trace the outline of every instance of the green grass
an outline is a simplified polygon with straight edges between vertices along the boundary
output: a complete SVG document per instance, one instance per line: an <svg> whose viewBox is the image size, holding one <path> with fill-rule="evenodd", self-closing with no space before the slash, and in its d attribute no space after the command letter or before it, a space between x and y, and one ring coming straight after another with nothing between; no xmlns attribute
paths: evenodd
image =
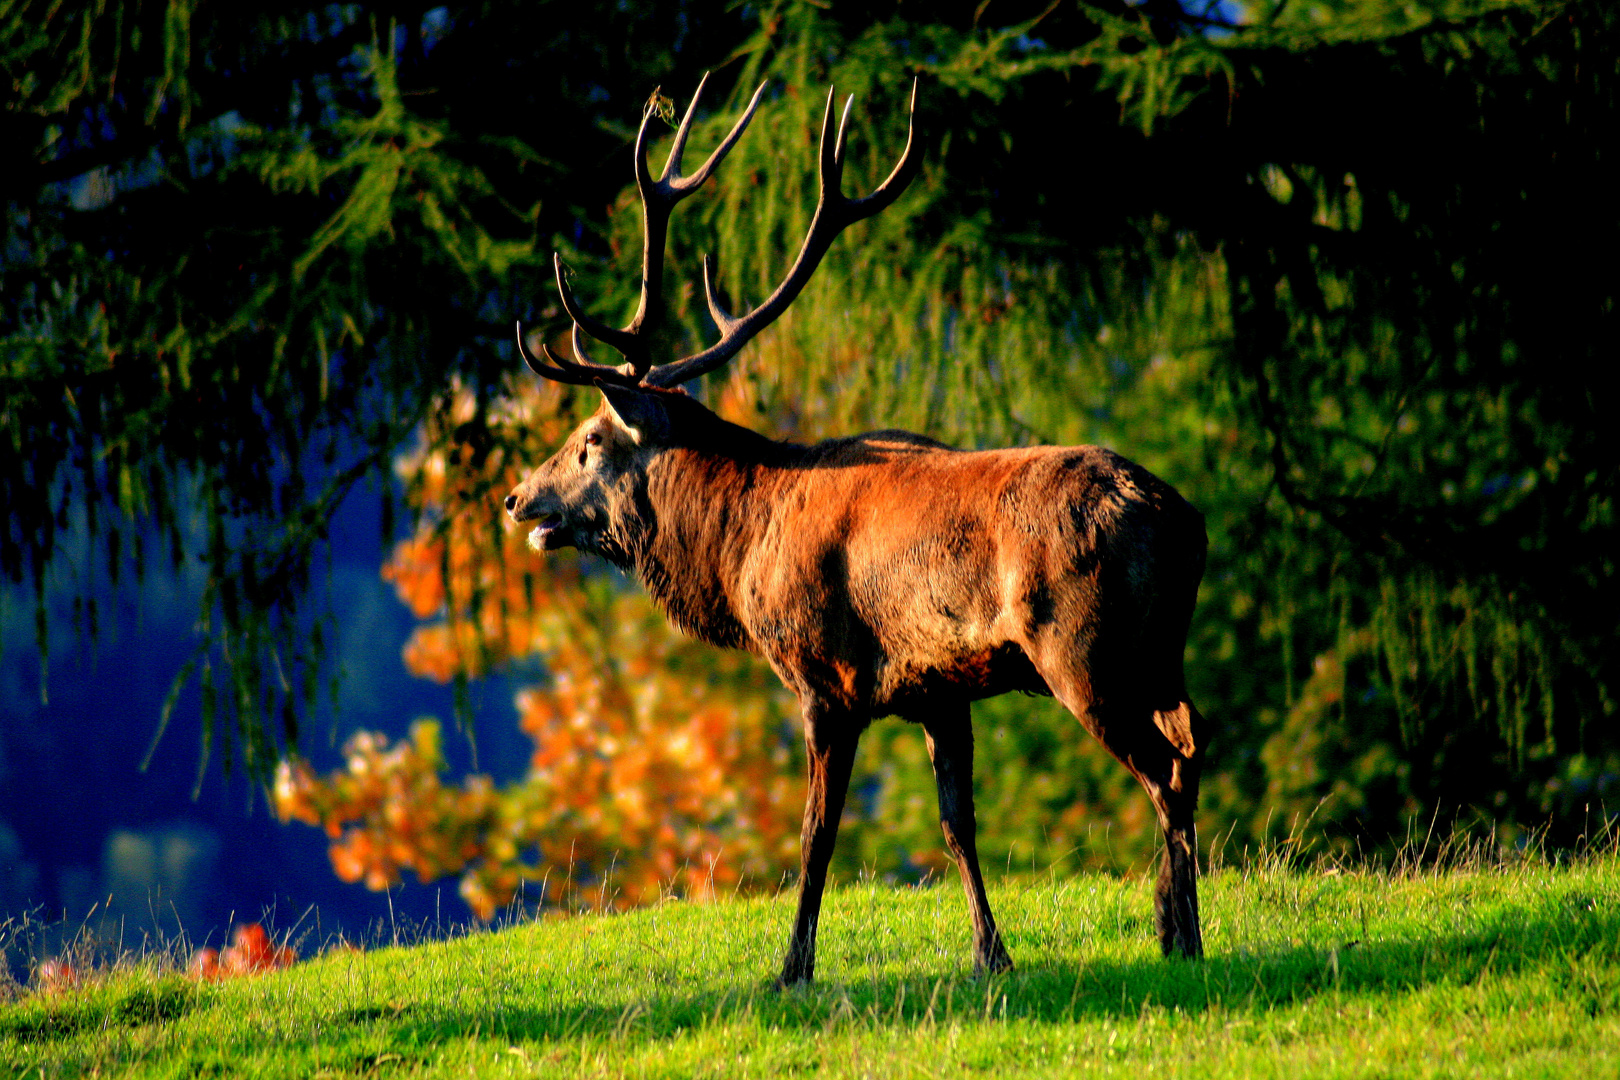
<svg viewBox="0 0 1620 1080"><path fill-rule="evenodd" d="M329 953L283 972L200 987L153 964L128 966L87 989L0 1004L0 1073L24 1076L781 1076L1014 1076L1229 1077L1620 1076L1620 859L1610 854L1558 867L1541 861L1404 874L1352 870L1224 869L1201 882L1208 959L1200 963L1162 961L1151 939L1147 882L1084 876L1003 886L991 893L1018 969L1004 978L971 977L965 905L955 882L917 889L863 882L828 894L815 988L774 994L763 985L776 968L791 915L790 897L662 906L625 915L549 920L412 947Z"/></svg>

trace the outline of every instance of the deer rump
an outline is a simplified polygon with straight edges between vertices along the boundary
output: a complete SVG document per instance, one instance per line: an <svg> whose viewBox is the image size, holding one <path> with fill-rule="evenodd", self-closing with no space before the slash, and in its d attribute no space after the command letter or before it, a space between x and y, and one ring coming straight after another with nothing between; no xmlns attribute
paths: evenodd
<svg viewBox="0 0 1620 1080"><path fill-rule="evenodd" d="M701 83L656 180L645 162L651 111L638 132L634 166L645 217L641 305L627 327L613 329L587 315L569 290L560 258L555 260L558 294L572 322L572 361L539 344L545 362L524 358L542 378L601 391L601 408L505 499L513 522L537 522L529 538L536 551L576 545L632 568L678 626L711 643L749 649L765 658L801 702L808 763L798 907L778 986L811 981L823 891L860 734L876 716L896 714L922 725L937 781L941 827L970 902L975 969L1000 972L1012 966L991 912L978 862L972 788L971 701L1014 690L1055 696L1138 778L1153 803L1166 844L1154 901L1159 937L1166 955L1201 956L1194 811L1208 727L1186 694L1182 654L1206 554L1203 518L1168 485L1109 450L1091 447L956 451L923 436L888 430L806 446L775 442L720 419L677 387L720 367L792 303L842 229L893 204L920 167L914 125L901 160L871 196L849 199L840 189L848 109L833 136L833 96L829 93L819 148L820 193L809 231L785 279L759 306L735 318L719 304L711 261L704 259L704 293L721 340L691 356L656 365L650 353L651 330L663 319L663 249L671 210L703 184L744 131L766 87L761 86L731 131L696 172L683 177L680 161L703 88ZM584 352L585 335L613 346L625 363L596 364Z"/></svg>

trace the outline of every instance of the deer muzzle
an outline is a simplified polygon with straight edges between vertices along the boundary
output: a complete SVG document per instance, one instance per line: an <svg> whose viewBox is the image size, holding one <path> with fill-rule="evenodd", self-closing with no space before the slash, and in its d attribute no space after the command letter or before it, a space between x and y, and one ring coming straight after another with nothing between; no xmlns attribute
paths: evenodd
<svg viewBox="0 0 1620 1080"><path fill-rule="evenodd" d="M527 543L530 549L537 552L553 550L566 546L569 542L568 531L565 527L562 515L554 512L545 516L528 534Z"/></svg>

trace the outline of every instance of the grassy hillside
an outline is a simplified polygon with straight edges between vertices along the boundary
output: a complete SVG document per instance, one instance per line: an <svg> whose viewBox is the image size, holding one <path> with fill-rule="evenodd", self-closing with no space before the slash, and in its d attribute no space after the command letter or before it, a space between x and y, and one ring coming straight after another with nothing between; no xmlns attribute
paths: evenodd
<svg viewBox="0 0 1620 1080"><path fill-rule="evenodd" d="M1146 882L1086 876L1004 886L991 893L1019 970L994 980L970 977L966 910L955 881L916 890L866 882L832 891L824 918L817 987L775 994L763 988L776 966L791 915L788 896L700 905L676 902L626 915L549 920L407 948L329 953L285 971L210 985L137 965L90 988L0 1004L0 1073L24 1076L774 1076L797 1073L839 1076L1073 1075L1181 1077L1614 1076L1620 1072L1620 860L1612 854L1555 867L1544 862L1404 874L1266 866L1213 872L1201 886L1209 959L1200 964L1161 961L1149 937L1150 896Z"/></svg>

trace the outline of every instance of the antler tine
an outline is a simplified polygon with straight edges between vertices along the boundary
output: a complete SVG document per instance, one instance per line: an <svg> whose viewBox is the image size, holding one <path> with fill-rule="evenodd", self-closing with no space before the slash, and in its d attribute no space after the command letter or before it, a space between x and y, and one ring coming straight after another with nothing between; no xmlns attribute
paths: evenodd
<svg viewBox="0 0 1620 1080"><path fill-rule="evenodd" d="M684 148L685 135L703 88L703 82L699 86L677 137L661 181L668 183L678 199L701 187L724 159L745 131L756 111L761 97L767 85L767 80L757 88L744 112L727 135L692 176L682 178L679 174L681 152Z"/></svg>
<svg viewBox="0 0 1620 1080"><path fill-rule="evenodd" d="M578 366L584 369L619 370L609 365L603 365L593 362L586 351L579 323L575 323L571 325L570 338L576 361Z"/></svg>
<svg viewBox="0 0 1620 1080"><path fill-rule="evenodd" d="M713 259L710 255L705 254L702 261L703 283L706 302L711 317L724 336L737 321L721 304L714 284Z"/></svg>
<svg viewBox="0 0 1620 1080"><path fill-rule="evenodd" d="M600 379L630 384L636 381L636 377L627 373L620 368L593 362L585 351L581 330L577 322L571 326L571 344L576 358L571 362L554 353L542 341L542 348L551 362L564 369L581 376L587 380Z"/></svg>
<svg viewBox="0 0 1620 1080"><path fill-rule="evenodd" d="M679 177L680 163L696 112L697 106L706 85L710 72L704 72L678 127L663 169L658 179L661 182L668 180L672 175ZM641 140L638 133L638 145Z"/></svg>
<svg viewBox="0 0 1620 1080"><path fill-rule="evenodd" d="M630 359L632 353L639 349L644 352L645 348L631 331L612 328L590 316L576 300L567 284L560 253L554 253L554 271L557 288L563 307L574 323L592 337L609 345Z"/></svg>
<svg viewBox="0 0 1620 1080"><path fill-rule="evenodd" d="M537 361L528 354L524 347L521 320L517 320L516 327L517 349L529 369L537 375L552 381L575 385L591 385L591 378L584 374L570 371L563 360L555 355L543 341L540 348L550 362L559 366L550 367Z"/></svg>
<svg viewBox="0 0 1620 1080"><path fill-rule="evenodd" d="M915 107L918 85L913 81L907 146L894 170L872 195L856 200L842 195L841 186L844 143L850 104L846 102L842 120L835 136L832 126L835 92L830 89L825 109L818 156L819 192L817 208L802 246L787 275L767 299L745 315L733 318L720 306L712 280L711 260L704 261L704 288L710 312L722 334L718 343L695 355L649 371L642 379L645 384L668 387L693 379L724 364L793 302L815 271L832 242L846 226L873 215L892 203L911 181L920 162L920 148L915 136Z"/></svg>
<svg viewBox="0 0 1620 1080"><path fill-rule="evenodd" d="M848 201L853 221L862 220L879 212L892 204L909 185L921 163L921 149L919 141L916 137L915 112L919 80L914 78L908 114L908 139L900 160L888 176L871 195Z"/></svg>
<svg viewBox="0 0 1620 1080"><path fill-rule="evenodd" d="M841 180L841 168L843 163L848 123L855 95L851 94L846 97L845 104L841 114L833 157L838 164ZM831 93L829 99L829 106L831 102Z"/></svg>
<svg viewBox="0 0 1620 1080"><path fill-rule="evenodd" d="M590 385L602 376L592 374L580 368L558 352L552 351L547 343L541 342L541 350L549 363L568 378L555 380L564 381L577 385ZM548 373L547 377L556 377Z"/></svg>
<svg viewBox="0 0 1620 1080"><path fill-rule="evenodd" d="M705 71L678 128L663 170L658 179L660 185L674 177L677 181L680 176L680 163L699 101L702 95L710 73ZM640 153L640 138L638 134L638 156Z"/></svg>
<svg viewBox="0 0 1620 1080"><path fill-rule="evenodd" d="M645 109L638 129L634 150L634 171L645 212L647 199L657 186L651 175L647 160L647 146L648 136L656 111L650 104ZM670 158L666 163L665 175L684 148L685 138L688 130L684 119L677 133L675 144L672 148Z"/></svg>
<svg viewBox="0 0 1620 1080"><path fill-rule="evenodd" d="M818 204L817 213L812 222L812 232L820 219L822 210L829 202L828 196L829 190L833 193L832 203L836 204L841 198L843 124L840 124L837 139L832 138L832 121L836 97L836 87L829 87L820 137L818 144ZM850 105L846 105L846 117L853 98L851 94Z"/></svg>

